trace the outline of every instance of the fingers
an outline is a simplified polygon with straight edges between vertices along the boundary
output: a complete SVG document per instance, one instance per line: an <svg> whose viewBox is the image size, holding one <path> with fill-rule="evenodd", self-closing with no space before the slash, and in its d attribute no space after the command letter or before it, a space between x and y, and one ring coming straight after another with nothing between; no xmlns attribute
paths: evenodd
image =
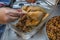
<svg viewBox="0 0 60 40"><path fill-rule="evenodd" d="M14 21L17 19L19 18L17 17L20 17L21 12L18 11L14 9L6 8L0 8L1 17L0 15L1 19L2 22L0 22L1 23L6 23ZM3 16L2 17L2 15L3 15Z"/></svg>
<svg viewBox="0 0 60 40"><path fill-rule="evenodd" d="M16 17L8 16L8 22L12 22L18 19L18 17Z"/></svg>
<svg viewBox="0 0 60 40"><path fill-rule="evenodd" d="M8 12L10 13L7 13L7 15L14 17L19 17L21 15L17 13Z"/></svg>
<svg viewBox="0 0 60 40"><path fill-rule="evenodd" d="M20 12L17 10L12 9L8 11L7 10L8 15L10 15L16 17L20 17L21 12Z"/></svg>
<svg viewBox="0 0 60 40"><path fill-rule="evenodd" d="M14 9L8 8L4 7L6 8L1 8L0 11L6 13L8 15L10 15L16 17L20 17L20 16L22 12L22 10L20 9Z"/></svg>
<svg viewBox="0 0 60 40"><path fill-rule="evenodd" d="M19 18L21 13L22 12L17 11L19 10L12 9L8 9L6 12L6 13L8 17L8 22L12 22Z"/></svg>

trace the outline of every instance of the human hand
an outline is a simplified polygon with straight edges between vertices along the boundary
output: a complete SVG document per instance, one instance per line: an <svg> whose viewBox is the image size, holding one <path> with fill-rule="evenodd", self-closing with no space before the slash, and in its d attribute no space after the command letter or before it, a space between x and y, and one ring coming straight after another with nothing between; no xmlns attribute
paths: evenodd
<svg viewBox="0 0 60 40"><path fill-rule="evenodd" d="M7 8L0 8L0 24L3 24L14 21L14 20L18 19L19 15L20 17L20 12L16 11L18 10Z"/></svg>

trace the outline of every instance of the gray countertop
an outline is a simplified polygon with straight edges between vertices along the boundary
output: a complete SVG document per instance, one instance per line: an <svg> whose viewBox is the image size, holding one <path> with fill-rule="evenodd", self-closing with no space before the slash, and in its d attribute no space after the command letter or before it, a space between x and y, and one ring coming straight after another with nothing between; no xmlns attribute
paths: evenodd
<svg viewBox="0 0 60 40"><path fill-rule="evenodd" d="M51 11L52 15L55 15L53 16L59 15L60 17L60 5L56 6L52 6L51 10L52 8L52 13Z"/></svg>

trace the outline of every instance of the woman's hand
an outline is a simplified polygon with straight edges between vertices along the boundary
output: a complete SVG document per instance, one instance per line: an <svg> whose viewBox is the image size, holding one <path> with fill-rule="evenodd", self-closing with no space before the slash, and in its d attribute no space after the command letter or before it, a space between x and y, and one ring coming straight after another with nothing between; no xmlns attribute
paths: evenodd
<svg viewBox="0 0 60 40"><path fill-rule="evenodd" d="M0 24L3 24L14 21L14 20L18 19L18 18L20 15L20 13L16 10L8 8L0 8Z"/></svg>

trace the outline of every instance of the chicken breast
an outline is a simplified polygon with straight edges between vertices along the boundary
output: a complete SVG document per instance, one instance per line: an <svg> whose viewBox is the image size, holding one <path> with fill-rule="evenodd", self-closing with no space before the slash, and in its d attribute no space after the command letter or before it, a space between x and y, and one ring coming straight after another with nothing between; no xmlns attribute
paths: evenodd
<svg viewBox="0 0 60 40"><path fill-rule="evenodd" d="M30 12L26 14L31 17L33 19L38 20L39 19L40 20L43 16L44 15L43 12L39 11L34 11L36 12Z"/></svg>

